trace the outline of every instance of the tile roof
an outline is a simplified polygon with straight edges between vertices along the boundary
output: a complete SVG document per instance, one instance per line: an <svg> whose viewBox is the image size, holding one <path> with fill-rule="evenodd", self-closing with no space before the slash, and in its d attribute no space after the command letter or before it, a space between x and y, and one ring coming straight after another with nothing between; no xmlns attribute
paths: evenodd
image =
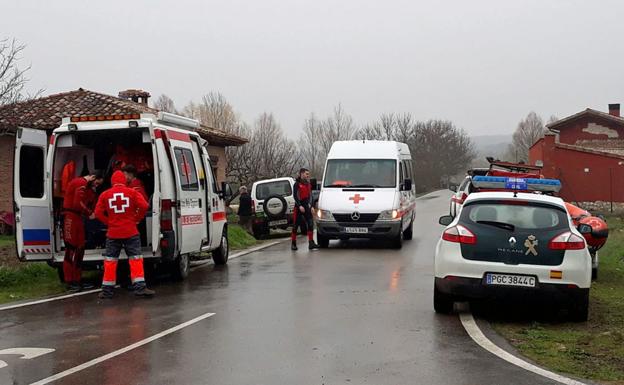
<svg viewBox="0 0 624 385"><path fill-rule="evenodd" d="M567 123L583 117L588 116L603 118L620 125L624 126L624 118L622 117L611 115L607 113L596 110L589 108L584 110L577 113L556 121L548 124L545 126L549 129L559 130L559 128Z"/></svg>
<svg viewBox="0 0 624 385"><path fill-rule="evenodd" d="M63 117L147 113L155 113L159 111L143 104L120 98L79 88L78 90L55 94L40 98L7 105L0 107L0 131L15 131L18 126L47 130L52 130L60 126ZM225 146L237 146L245 143L249 140L203 125L196 131L211 144Z"/></svg>

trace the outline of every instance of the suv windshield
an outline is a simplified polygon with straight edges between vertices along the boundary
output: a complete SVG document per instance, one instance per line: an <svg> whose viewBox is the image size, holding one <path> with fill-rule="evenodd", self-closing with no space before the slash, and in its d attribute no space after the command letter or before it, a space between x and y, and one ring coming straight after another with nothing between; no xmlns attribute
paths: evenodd
<svg viewBox="0 0 624 385"><path fill-rule="evenodd" d="M478 203L468 205L462 213L462 220L474 223L493 222L503 223L511 225L515 228L528 229L526 230L547 229L567 227L567 222L566 213L551 206L527 204L508 204L504 202L493 202Z"/></svg>
<svg viewBox="0 0 624 385"><path fill-rule="evenodd" d="M324 187L388 187L386 188L396 187L396 165L397 161L392 159L332 159L327 162L325 177L324 182Z"/></svg>
<svg viewBox="0 0 624 385"><path fill-rule="evenodd" d="M289 181L285 180L280 181L276 181L270 182L260 183L256 185L256 200L264 200L270 197L275 195L285 197L292 195L292 188Z"/></svg>

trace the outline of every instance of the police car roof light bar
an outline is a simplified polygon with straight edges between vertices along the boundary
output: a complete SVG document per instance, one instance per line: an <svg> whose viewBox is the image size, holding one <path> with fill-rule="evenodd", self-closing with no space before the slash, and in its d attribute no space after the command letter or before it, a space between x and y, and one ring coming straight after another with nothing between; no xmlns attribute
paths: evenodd
<svg viewBox="0 0 624 385"><path fill-rule="evenodd" d="M477 188L502 190L519 191L537 191L547 193L559 192L561 188L561 182L556 179L521 178L509 177L483 176L474 176L472 179L473 186Z"/></svg>

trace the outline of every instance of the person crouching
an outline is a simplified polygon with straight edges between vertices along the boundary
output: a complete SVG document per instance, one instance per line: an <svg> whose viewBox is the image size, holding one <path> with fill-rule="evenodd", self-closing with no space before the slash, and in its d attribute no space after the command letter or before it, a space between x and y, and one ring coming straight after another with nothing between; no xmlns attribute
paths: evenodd
<svg viewBox="0 0 624 385"><path fill-rule="evenodd" d="M112 187L101 194L97 203L95 212L96 218L108 226L104 267L104 274L100 298L108 299L113 297L116 280L117 263L120 253L123 248L129 260L131 278L136 296L151 296L156 293L146 287L140 238L137 225L143 218L149 205L140 193L126 185L127 181L123 172L118 170L113 173L111 180Z"/></svg>

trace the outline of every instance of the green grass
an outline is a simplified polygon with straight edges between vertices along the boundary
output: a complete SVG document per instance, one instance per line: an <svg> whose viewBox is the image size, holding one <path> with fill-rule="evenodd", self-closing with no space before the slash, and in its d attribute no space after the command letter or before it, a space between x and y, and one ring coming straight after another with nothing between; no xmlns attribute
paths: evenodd
<svg viewBox="0 0 624 385"><path fill-rule="evenodd" d="M6 246L10 246L14 244L14 236L10 235L0 235L0 247Z"/></svg>
<svg viewBox="0 0 624 385"><path fill-rule="evenodd" d="M56 270L41 262L34 263L26 263L18 267L0 267L0 303L16 301L50 295L60 293L64 291L64 285L60 283Z"/></svg>
<svg viewBox="0 0 624 385"><path fill-rule="evenodd" d="M611 384L624 384L624 223L620 217L608 217L610 231L609 240L603 249L599 252L600 260L598 280L593 283L590 295L590 320L585 323L563 323L559 324L534 322L530 323L494 323L495 330L505 337L524 355L538 363L556 371Z"/></svg>
<svg viewBox="0 0 624 385"><path fill-rule="evenodd" d="M228 235L230 248L233 250L238 250L247 248L253 246L257 244L257 240L240 226L235 224L228 224Z"/></svg>

